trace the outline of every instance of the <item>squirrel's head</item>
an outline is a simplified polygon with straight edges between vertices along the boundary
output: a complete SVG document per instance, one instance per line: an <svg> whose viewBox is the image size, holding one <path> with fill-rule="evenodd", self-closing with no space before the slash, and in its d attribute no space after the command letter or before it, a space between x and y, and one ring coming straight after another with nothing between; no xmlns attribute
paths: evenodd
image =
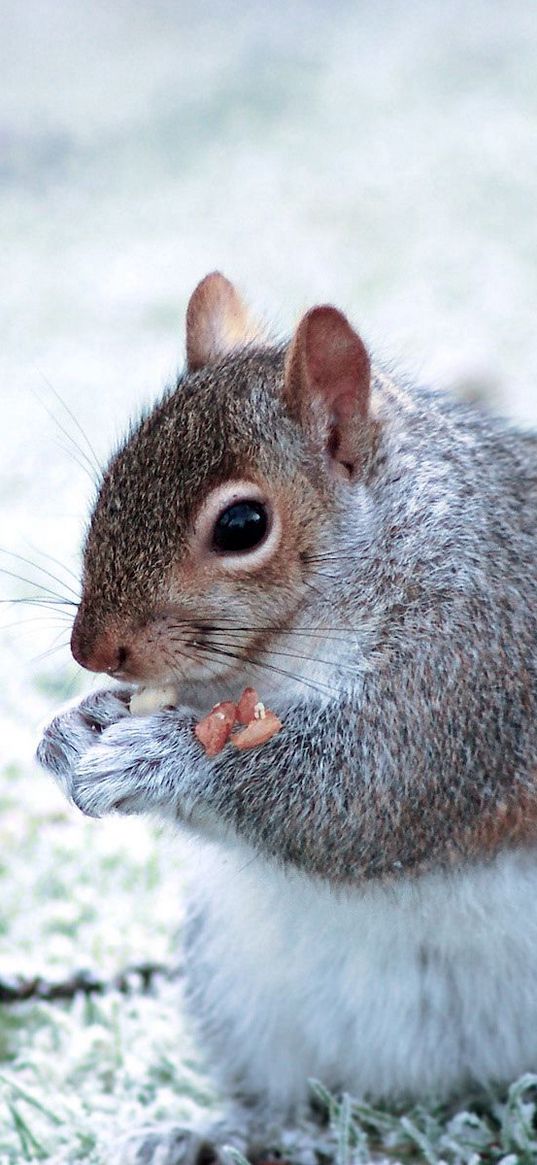
<svg viewBox="0 0 537 1165"><path fill-rule="evenodd" d="M78 662L88 669L139 682L208 682L255 658L272 634L287 628L312 596L316 562L331 549L356 484L365 472L373 425L369 420L370 362L362 341L342 314L331 306L315 307L304 316L289 346L270 346L257 331L235 289L221 274L208 275L194 291L187 310L187 368L177 385L131 433L104 474L85 544L82 598L72 634L72 651Z"/></svg>

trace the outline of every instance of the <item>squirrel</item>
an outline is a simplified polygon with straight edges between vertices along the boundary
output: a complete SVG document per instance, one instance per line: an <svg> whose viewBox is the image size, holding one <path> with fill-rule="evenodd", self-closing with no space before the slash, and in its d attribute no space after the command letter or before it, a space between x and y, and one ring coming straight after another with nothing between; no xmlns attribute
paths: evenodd
<svg viewBox="0 0 537 1165"><path fill-rule="evenodd" d="M505 1083L537 1064L537 436L429 389L399 383L372 363L365 344L342 312L325 304L307 312L289 343L270 343L227 278L212 272L197 286L187 307L185 373L131 431L104 473L85 542L81 598L72 633L72 653L82 667L111 676L124 685L95 692L57 716L43 734L37 757L87 815L157 812L199 839L186 935L187 999L216 1078L229 1096L243 1100L250 1113L298 1114L308 1102L308 1077L371 1099L446 1097L471 1085ZM192 729L214 700L234 699L245 684L258 685L284 725L262 748L239 752L229 744L215 757L206 757ZM142 718L128 715L133 684L177 684L181 705ZM161 1161L206 1161L221 1146L176 1130ZM153 1131L120 1159L149 1162L160 1137Z"/></svg>

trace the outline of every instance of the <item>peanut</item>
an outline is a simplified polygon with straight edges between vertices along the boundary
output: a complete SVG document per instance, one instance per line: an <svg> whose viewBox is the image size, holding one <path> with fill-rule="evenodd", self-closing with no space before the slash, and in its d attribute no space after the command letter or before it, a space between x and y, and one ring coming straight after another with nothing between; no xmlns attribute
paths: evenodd
<svg viewBox="0 0 537 1165"><path fill-rule="evenodd" d="M282 723L276 715L272 712L267 710L262 718L261 717L253 720L243 728L232 736L232 742L237 748L242 749L252 748L265 743L283 727Z"/></svg>

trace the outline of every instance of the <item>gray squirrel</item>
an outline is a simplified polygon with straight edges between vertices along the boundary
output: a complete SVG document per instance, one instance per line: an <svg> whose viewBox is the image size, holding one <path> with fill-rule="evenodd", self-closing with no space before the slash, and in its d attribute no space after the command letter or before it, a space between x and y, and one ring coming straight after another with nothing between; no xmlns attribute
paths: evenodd
<svg viewBox="0 0 537 1165"><path fill-rule="evenodd" d="M328 305L307 312L289 344L273 345L257 330L236 290L215 272L195 288L187 312L187 371L130 433L104 474L85 543L81 599L72 634L72 653L83 667L112 676L125 686L98 691L57 716L43 734L37 757L87 815L156 812L198 837L186 937L187 995L210 1066L228 1095L242 1100L253 1122L275 1112L285 1121L304 1110L310 1076L335 1089L375 1098L445 1097L473 1084L505 1083L537 1063L537 437L426 389L399 384L372 366L364 344L342 313ZM283 722L282 730L260 748L240 752L230 744L209 759L193 734L194 723L216 701L235 698L246 684L256 685ZM124 1161L206 1161L220 1146L180 1131L152 1132L126 1149ZM128 715L132 684L177 684L181 706L144 717Z"/></svg>

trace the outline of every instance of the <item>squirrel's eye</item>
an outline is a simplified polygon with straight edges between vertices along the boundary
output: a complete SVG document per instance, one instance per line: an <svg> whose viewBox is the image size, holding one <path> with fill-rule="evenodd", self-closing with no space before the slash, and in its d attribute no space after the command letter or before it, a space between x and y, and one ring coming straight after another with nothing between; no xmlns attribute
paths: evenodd
<svg viewBox="0 0 537 1165"><path fill-rule="evenodd" d="M255 500L245 500L236 503L225 509L216 522L213 531L212 541L214 549L222 553L238 553L248 551L258 546L263 540L268 530L269 522L266 508L262 503Z"/></svg>

